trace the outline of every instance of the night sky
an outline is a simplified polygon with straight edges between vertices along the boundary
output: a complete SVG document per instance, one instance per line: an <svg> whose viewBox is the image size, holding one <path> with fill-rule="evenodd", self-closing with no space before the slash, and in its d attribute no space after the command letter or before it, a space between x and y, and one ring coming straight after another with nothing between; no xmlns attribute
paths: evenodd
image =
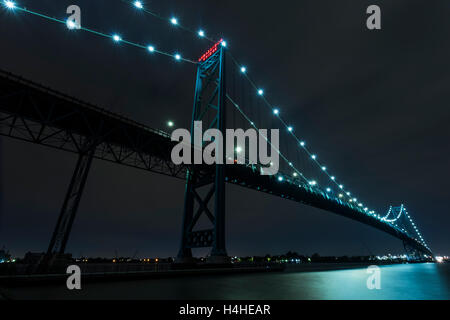
<svg viewBox="0 0 450 320"><path fill-rule="evenodd" d="M216 38L225 37L234 56L245 62L253 78L263 85L267 96L281 107L301 135L359 197L382 213L391 205L405 204L435 254L449 254L450 242L449 233L450 217L448 208L450 171L449 129L450 43L450 3L446 1L426 1L306 0L294 1L243 0L211 1L154 0L145 2L146 6L166 17L176 16L182 24L196 30L201 28ZM22 13L11 13L1 8L0 13L0 68L113 111L155 128L166 129L167 120L173 120L178 127L188 128L191 114L196 70L194 65L174 62L171 58L155 55L83 32L71 32L64 26ZM137 251L137 257L175 256L179 247L184 189L184 182L158 175L99 161L94 161L67 250L75 255L100 256L131 256ZM247 255L278 254L290 250L305 254L342 255L403 253L401 241L372 228L337 215L264 194L228 185L227 190L227 246L229 255ZM29 251L46 251L76 160L76 155L0 137L0 178L1 190L0 241L18 257ZM141 43L153 43L160 49L170 52L179 51L186 58L197 58L210 46L208 42L141 12L119 0L50 0L32 1L19 0L18 4L62 19L69 4L78 4L82 10L82 25L109 33L119 33L125 38ZM372 4L380 5L382 12L382 31L369 31L366 27L366 8Z"/></svg>

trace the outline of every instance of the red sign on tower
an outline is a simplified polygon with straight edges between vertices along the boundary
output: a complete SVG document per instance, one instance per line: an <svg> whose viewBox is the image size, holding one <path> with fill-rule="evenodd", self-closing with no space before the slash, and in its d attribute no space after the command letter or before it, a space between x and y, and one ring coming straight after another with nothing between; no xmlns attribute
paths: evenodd
<svg viewBox="0 0 450 320"><path fill-rule="evenodd" d="M205 61L215 53L217 52L220 45L222 45L222 44L224 40L222 39L220 39L219 42L218 42L205 53L200 57L198 61L200 62L204 62Z"/></svg>

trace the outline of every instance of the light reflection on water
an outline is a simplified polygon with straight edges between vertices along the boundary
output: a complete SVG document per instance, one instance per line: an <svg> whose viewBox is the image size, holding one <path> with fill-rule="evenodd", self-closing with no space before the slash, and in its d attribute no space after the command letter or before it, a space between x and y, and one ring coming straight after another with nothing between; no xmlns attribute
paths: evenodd
<svg viewBox="0 0 450 320"><path fill-rule="evenodd" d="M388 299L450 299L450 264L413 264L381 267L381 290L368 290L366 284L368 276L366 269L342 270L321 272L245 274L239 275L195 277L146 280L109 283L95 283L83 285L83 289L78 292L69 292L65 287L27 288L12 289L8 292L12 298L24 299L274 299L278 300L285 299Z"/></svg>

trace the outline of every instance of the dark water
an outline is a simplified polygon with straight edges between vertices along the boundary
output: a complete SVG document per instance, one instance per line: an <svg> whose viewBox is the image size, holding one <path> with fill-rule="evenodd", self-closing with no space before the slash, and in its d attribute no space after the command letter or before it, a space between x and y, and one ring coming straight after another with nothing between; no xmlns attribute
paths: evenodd
<svg viewBox="0 0 450 320"><path fill-rule="evenodd" d="M295 273L273 273L179 278L134 281L110 283L101 283L85 284L80 292L69 292L64 286L56 287L11 289L6 292L11 298L20 299L409 299L450 299L450 264L414 264L381 267L381 290L368 290L366 282L369 275L366 269Z"/></svg>

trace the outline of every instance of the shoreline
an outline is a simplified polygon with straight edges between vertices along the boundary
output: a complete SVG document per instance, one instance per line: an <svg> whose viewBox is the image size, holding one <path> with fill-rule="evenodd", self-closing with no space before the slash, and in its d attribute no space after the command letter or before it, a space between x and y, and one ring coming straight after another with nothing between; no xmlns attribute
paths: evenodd
<svg viewBox="0 0 450 320"><path fill-rule="evenodd" d="M156 270L150 271L136 271L90 272L86 272L88 268L81 266L82 270L82 278L83 282L108 282L138 280L145 280L166 278L189 277L203 277L215 275L223 276L228 275L237 275L253 273L291 273L320 272L346 270L366 268L372 265L385 266L401 265L406 263L376 263L363 262L359 263L311 263L289 264L275 264L259 266L219 266L215 267L209 266L182 269L176 268L170 268L160 271ZM0 285L7 287L21 287L47 285L65 283L68 276L67 274L59 273L57 274L50 274L12 275L0 276ZM414 264L421 263L416 261Z"/></svg>

